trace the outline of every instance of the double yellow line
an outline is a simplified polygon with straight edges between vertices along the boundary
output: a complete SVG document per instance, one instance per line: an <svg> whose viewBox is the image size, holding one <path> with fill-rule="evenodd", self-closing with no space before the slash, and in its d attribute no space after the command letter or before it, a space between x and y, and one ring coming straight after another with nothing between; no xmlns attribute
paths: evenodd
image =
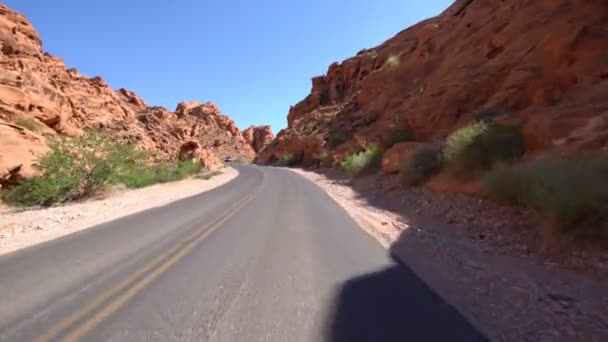
<svg viewBox="0 0 608 342"><path fill-rule="evenodd" d="M49 341L63 334L62 341L78 341L98 326L104 320L114 313L172 266L192 251L195 247L253 199L263 186L263 181L258 188L248 196L244 198L222 216L208 225L202 227L181 242L167 253L163 254L111 288L101 293L86 305L50 328L34 340L36 342ZM65 331L86 316L90 317L69 331Z"/></svg>

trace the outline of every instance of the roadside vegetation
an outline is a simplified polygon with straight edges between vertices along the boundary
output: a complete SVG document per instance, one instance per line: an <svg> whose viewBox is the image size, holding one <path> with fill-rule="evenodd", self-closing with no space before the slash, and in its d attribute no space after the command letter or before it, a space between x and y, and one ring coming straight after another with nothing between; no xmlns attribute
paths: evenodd
<svg viewBox="0 0 608 342"><path fill-rule="evenodd" d="M376 143L369 144L363 141L362 140L361 145L363 149L362 151L348 155L340 164L341 168L350 176L358 176L373 169L379 165L382 158L382 150Z"/></svg>
<svg viewBox="0 0 608 342"><path fill-rule="evenodd" d="M172 163L158 160L155 156L148 152L140 150L133 146L99 134L86 134L75 138L65 138L51 142L51 151L39 159L38 166L44 171L42 175L28 179L19 185L5 192L2 198L9 204L21 206L45 206L77 200L90 197L107 186L114 184L123 184L129 188L140 188L154 184L179 180L198 173L202 170L197 162L187 161Z"/></svg>
<svg viewBox="0 0 608 342"><path fill-rule="evenodd" d="M444 150L444 154L446 162L446 171L450 173L454 177L463 179L475 177L491 168L498 163L509 163L518 160L524 154L524 145L523 136L520 128L496 124L483 121L479 121L468 125L454 132L447 138Z"/></svg>
<svg viewBox="0 0 608 342"><path fill-rule="evenodd" d="M524 152L523 136L519 127L515 126L506 126L486 121L476 121L457 130L447 137L443 148L426 147L415 153L410 157L402 161L400 167L400 174L406 186L417 185L424 182L429 177L439 172L445 172L455 179L468 180L481 176L498 164L508 164L520 159Z"/></svg>
<svg viewBox="0 0 608 342"><path fill-rule="evenodd" d="M540 213L548 222L552 235L560 237L570 237L578 240L601 241L608 241L608 152L604 151L581 155L573 158L565 158L555 155L551 155L523 165L511 166L498 166L484 177L482 183L484 191L489 197L504 204L521 206L531 208Z"/></svg>
<svg viewBox="0 0 608 342"><path fill-rule="evenodd" d="M400 164L400 175L404 184L407 186L419 185L431 176L441 170L443 162L443 155L439 149L430 147L425 147L415 152L409 159L402 160Z"/></svg>
<svg viewBox="0 0 608 342"><path fill-rule="evenodd" d="M552 238L591 241L608 241L608 151L589 153L567 158L556 155L549 155L534 161L521 164L516 162L520 160L524 153L524 142L520 127L502 125L488 121L476 121L452 133L446 140L442 149L429 147L423 148L401 162L400 175L405 186L419 185L438 172L444 172L455 179L465 181L481 178L481 188L482 194L503 204L528 208L536 211L546 220L548 229L541 231Z"/></svg>

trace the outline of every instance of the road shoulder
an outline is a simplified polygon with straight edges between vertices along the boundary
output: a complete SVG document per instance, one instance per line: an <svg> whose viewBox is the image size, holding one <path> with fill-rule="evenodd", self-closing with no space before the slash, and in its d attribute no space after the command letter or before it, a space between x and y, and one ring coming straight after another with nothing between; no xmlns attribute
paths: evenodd
<svg viewBox="0 0 608 342"><path fill-rule="evenodd" d="M534 259L506 253L488 244L472 239L457 226L444 223L431 218L391 211L373 205L373 198L361 194L348 185L348 181L339 181L317 173L301 170L291 170L314 182L347 211L365 231L375 238L396 257L410 268L446 301L457 308L471 323L492 340L511 341L536 340L548 341L569 340L604 340L608 338L608 286L605 281Z"/></svg>
<svg viewBox="0 0 608 342"><path fill-rule="evenodd" d="M94 200L48 208L19 211L4 209L0 212L0 255L10 253L20 249L48 241L110 221L145 210L166 205L174 201L199 194L220 186L232 180L238 176L238 171L233 168L227 167L218 175L206 180L194 178L171 183L159 184L137 190L119 191L102 199Z"/></svg>

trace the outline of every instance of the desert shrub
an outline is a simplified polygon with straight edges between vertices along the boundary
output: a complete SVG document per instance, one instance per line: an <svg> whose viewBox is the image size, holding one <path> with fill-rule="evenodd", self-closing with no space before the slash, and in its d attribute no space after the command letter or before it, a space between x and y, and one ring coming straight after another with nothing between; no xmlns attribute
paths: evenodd
<svg viewBox="0 0 608 342"><path fill-rule="evenodd" d="M3 193L3 198L7 203L15 205L25 206L46 205L54 203L61 202L66 200L66 194L70 192L75 186L74 181L66 177L46 177L42 176L32 178L25 181L20 185Z"/></svg>
<svg viewBox="0 0 608 342"><path fill-rule="evenodd" d="M363 151L357 153L353 153L347 156L340 164L343 170L348 174L352 176L357 176L376 167L380 163L382 156L382 151L377 144L367 144L363 143Z"/></svg>
<svg viewBox="0 0 608 342"><path fill-rule="evenodd" d="M35 119L31 118L20 118L14 122L18 125L23 127L31 131L37 131L41 129L42 129L42 124Z"/></svg>
<svg viewBox="0 0 608 342"><path fill-rule="evenodd" d="M164 173L144 168L139 169L134 169L128 172L117 178L117 183L123 184L128 188L142 188L159 182L160 179L168 179L170 173Z"/></svg>
<svg viewBox="0 0 608 342"><path fill-rule="evenodd" d="M481 170L487 170L497 163L506 163L511 162L521 157L524 152L524 145L523 136L520 128L500 125L495 123L481 122L474 122L452 133L447 139L444 154L446 159L448 171L453 175L459 177L464 177L471 176Z"/></svg>
<svg viewBox="0 0 608 342"><path fill-rule="evenodd" d="M412 140L412 136L411 132L407 129L399 128L395 128L391 133L388 139L385 144L387 148L389 148L398 143L403 142L407 142Z"/></svg>
<svg viewBox="0 0 608 342"><path fill-rule="evenodd" d="M141 163L117 175L114 183L120 183L125 185L129 188L141 188L158 183L163 183L185 179L190 176L198 174L201 170L200 164L191 160L186 160L176 164L168 162Z"/></svg>
<svg viewBox="0 0 608 342"><path fill-rule="evenodd" d="M129 168L117 174L112 182L122 184L129 188L141 188L158 183L162 183L176 180L178 179L177 175L176 168L172 163L160 162L153 165L139 164Z"/></svg>
<svg viewBox="0 0 608 342"><path fill-rule="evenodd" d="M110 182L115 169L119 167L119 163L129 163L129 160L122 160L117 156L127 150L116 148L121 144L100 135L90 134L71 139L55 140L51 145L51 151L42 157L38 163L44 174L26 181L6 194L6 201L13 203L29 206L34 205L46 205L58 202L64 202L89 196Z"/></svg>
<svg viewBox="0 0 608 342"><path fill-rule="evenodd" d="M402 161L400 165L400 175L403 181L406 185L411 186L419 184L432 175L440 170L442 166L443 158L442 154L438 149L430 147L424 147L414 153L411 157Z"/></svg>
<svg viewBox="0 0 608 342"><path fill-rule="evenodd" d="M286 166L288 166L292 164L293 162L293 157L294 157L292 153L287 152L280 156L280 164Z"/></svg>
<svg viewBox="0 0 608 342"><path fill-rule="evenodd" d="M192 175L194 175L200 172L202 168L201 167L201 166L198 162L190 160L184 160L186 161L181 161L177 166L176 175L177 179L183 179Z"/></svg>
<svg viewBox="0 0 608 342"><path fill-rule="evenodd" d="M536 210L550 222L550 226L558 236L566 236L587 240L608 239L608 151L584 155L573 159L567 159L552 155L521 166L498 166L486 175L482 181L483 189L488 196L503 203L525 206Z"/></svg>
<svg viewBox="0 0 608 342"><path fill-rule="evenodd" d="M38 165L43 171L42 175L26 180L21 184L11 189L4 194L5 201L12 204L24 206L50 205L56 203L62 203L88 197L109 184L123 184L130 188L141 188L155 183L173 181L197 173L200 169L197 163L190 161L183 162L177 165L172 163L155 161L149 153L139 150L135 146L123 143L111 138L96 134L88 134L73 138L69 138L53 141L51 145L51 151L39 159Z"/></svg>

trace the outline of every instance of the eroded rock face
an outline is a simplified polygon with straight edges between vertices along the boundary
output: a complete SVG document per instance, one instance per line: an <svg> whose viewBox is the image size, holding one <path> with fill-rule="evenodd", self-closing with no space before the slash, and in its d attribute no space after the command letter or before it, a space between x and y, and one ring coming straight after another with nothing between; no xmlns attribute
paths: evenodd
<svg viewBox="0 0 608 342"><path fill-rule="evenodd" d="M443 13L404 30L378 47L360 52L354 57L330 66L326 75L313 78L311 94L289 110L287 127L259 157L259 161L268 161L287 150L298 153L302 144L314 136L324 141L323 149L332 154L351 146L356 137L371 141L383 141L395 127L406 127L412 131L415 140L428 142L442 139L456 129L475 119L492 118L523 124L527 151L561 148L604 148L607 144L608 129L600 118L608 114L608 2L600 0L540 1L515 0L511 1L458 0Z"/></svg>
<svg viewBox="0 0 608 342"><path fill-rule="evenodd" d="M56 136L74 136L90 130L102 131L118 139L136 144L148 150L161 152L167 158L177 158L183 141L193 140L198 142L202 149L206 149L222 158L229 155L245 160L253 160L254 150L244 139L236 124L228 117L222 114L217 106L211 103L202 104L197 102L180 104L175 112L159 107L150 107L134 92L124 89L116 91L110 88L102 77L89 77L82 75L74 68L67 68L62 60L43 51L42 42L37 32L24 16L13 11L4 5L0 5L0 118L3 135L0 139L2 164L0 174L1 179L8 177L14 180L33 175L31 150L38 152L47 149L45 138ZM11 126L18 122L32 120L39 125ZM22 165L16 172L13 165ZM5 143L9 138L12 148ZM13 170L9 177L7 167Z"/></svg>
<svg viewBox="0 0 608 342"><path fill-rule="evenodd" d="M246 142L250 144L256 153L264 149L274 139L274 135L270 126L268 125L261 126L251 126L244 130L242 134Z"/></svg>
<svg viewBox="0 0 608 342"><path fill-rule="evenodd" d="M222 162L218 159L216 155L210 151L206 149L201 147L197 141L190 141L185 143L180 147L178 159L181 161L191 160L198 163L203 167L211 171L217 170L223 167Z"/></svg>
<svg viewBox="0 0 608 342"><path fill-rule="evenodd" d="M25 178L37 175L40 171L33 166L36 159L41 155L47 152L48 148L43 137L22 127L0 120L0 188L10 185L18 183Z"/></svg>

